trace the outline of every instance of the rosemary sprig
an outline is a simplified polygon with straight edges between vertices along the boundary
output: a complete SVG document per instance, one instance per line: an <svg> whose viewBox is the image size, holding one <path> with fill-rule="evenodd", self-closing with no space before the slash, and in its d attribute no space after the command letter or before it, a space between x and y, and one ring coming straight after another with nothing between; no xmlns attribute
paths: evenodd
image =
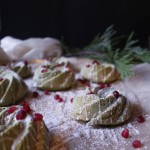
<svg viewBox="0 0 150 150"><path fill-rule="evenodd" d="M125 36L114 37L116 33L117 32L113 30L113 26L111 26L106 29L106 30L103 35L98 34L89 45L86 46L82 49L77 48L69 50L68 48L66 51L66 56L73 56L86 57L95 59L106 62L114 64L117 68L120 73L121 79L131 76L135 74L131 71L131 66L136 63L145 62L150 63L150 52L146 49L141 48L140 46L136 46L136 45L138 42L138 40L133 40L134 33L131 33L128 37L124 46L125 47L120 47L120 43Z"/></svg>

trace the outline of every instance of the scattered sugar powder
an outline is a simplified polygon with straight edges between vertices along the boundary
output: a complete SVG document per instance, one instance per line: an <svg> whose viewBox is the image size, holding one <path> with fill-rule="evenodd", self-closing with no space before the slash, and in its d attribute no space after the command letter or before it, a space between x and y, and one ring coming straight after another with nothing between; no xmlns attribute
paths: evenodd
<svg viewBox="0 0 150 150"><path fill-rule="evenodd" d="M150 134L146 131L150 131L150 126L148 130L144 127L145 123L141 124L137 123L133 118L135 117L135 113L132 114L131 120L122 125L109 127L101 126L97 127L93 127L89 126L82 122L78 122L71 117L72 105L70 99L74 97L78 92L82 88L75 84L73 88L70 90L58 92L53 92L49 95L45 95L42 91L38 91L41 97L36 99L34 98L29 98L27 99L31 105L31 106L35 111L40 113L44 116L44 120L49 130L50 134L51 150L108 150L121 150L132 149L132 144L133 139L141 139L144 145L141 149L147 149L148 146L145 146L148 142L150 138ZM124 91L124 94L128 96L130 101L139 105L139 102L137 98L133 93L129 91L129 88L125 84L121 82L116 82L113 86L117 88L120 91ZM127 139L122 138L121 133L124 128L128 128L130 132L131 136ZM64 103L59 103L53 98L56 93L60 95L64 99ZM26 82L30 88L31 92L35 90L33 86L34 82L30 79L27 79ZM132 110L136 110L137 113L141 112L141 110L136 108L137 105L134 105L135 108ZM80 61L72 59L76 63ZM150 120L148 115L145 119ZM77 73L77 78L79 76ZM82 63L83 65L83 60ZM78 69L77 72L78 73Z"/></svg>

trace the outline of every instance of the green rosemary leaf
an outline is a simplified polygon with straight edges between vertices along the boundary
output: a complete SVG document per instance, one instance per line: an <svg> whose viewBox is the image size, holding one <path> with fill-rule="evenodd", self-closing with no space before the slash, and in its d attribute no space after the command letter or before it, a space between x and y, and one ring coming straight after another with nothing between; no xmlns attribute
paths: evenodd
<svg viewBox="0 0 150 150"><path fill-rule="evenodd" d="M133 36L134 36L134 32L132 32L129 36L127 40L126 44L123 50L125 51L126 49L126 51L133 47L138 41L139 40L132 40Z"/></svg>
<svg viewBox="0 0 150 150"><path fill-rule="evenodd" d="M150 63L150 51L146 50L148 49L143 49L140 47L136 47L133 49L133 53L135 61L140 62L145 62Z"/></svg>
<svg viewBox="0 0 150 150"><path fill-rule="evenodd" d="M124 78L133 76L135 74L130 70L132 69L130 69L132 65L131 66L132 58L130 58L130 54L128 54L120 58L117 56L117 52L115 56L117 57L114 59L114 64L115 64L120 73L121 79L125 79Z"/></svg>
<svg viewBox="0 0 150 150"><path fill-rule="evenodd" d="M134 45L137 44L138 40L133 40L134 33L132 32L128 37L124 47L122 48L121 49L120 44L125 37L124 35L119 36L115 37L114 36L116 33L117 32L113 30L113 26L111 26L106 29L106 30L102 35L98 34L89 45L85 46L83 49L77 48L72 49L68 50L65 50L66 54L66 56L75 56L91 58L110 63L112 63L116 66L120 73L121 77L121 79L132 76L134 74L131 70L131 66L136 63L142 62L146 62L150 63L150 51Z"/></svg>
<svg viewBox="0 0 150 150"><path fill-rule="evenodd" d="M115 35L116 31L113 30L113 26L111 26L107 28L103 35L99 36L101 35L99 33L90 44L91 45L86 46L81 50L83 51L90 50L94 51L97 50L95 51L100 51L102 52L106 50L111 48L111 38Z"/></svg>

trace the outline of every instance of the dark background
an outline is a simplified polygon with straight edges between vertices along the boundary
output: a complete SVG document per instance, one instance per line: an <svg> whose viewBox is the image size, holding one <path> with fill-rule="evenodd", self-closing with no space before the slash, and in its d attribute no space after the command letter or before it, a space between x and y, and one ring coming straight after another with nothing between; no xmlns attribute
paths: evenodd
<svg viewBox="0 0 150 150"><path fill-rule="evenodd" d="M118 34L128 34L132 31L136 32L134 37L139 39L142 46L147 47L148 45L148 38L150 34L150 6L147 0L85 0L6 0L0 5L1 9L1 21L2 27L0 36L3 37L7 35L13 36L17 38L25 39L31 37L47 37L45 36L54 37L60 39L64 36L64 42L71 47L82 47L90 42L97 33L102 33L110 25L114 24L114 28L118 31Z"/></svg>

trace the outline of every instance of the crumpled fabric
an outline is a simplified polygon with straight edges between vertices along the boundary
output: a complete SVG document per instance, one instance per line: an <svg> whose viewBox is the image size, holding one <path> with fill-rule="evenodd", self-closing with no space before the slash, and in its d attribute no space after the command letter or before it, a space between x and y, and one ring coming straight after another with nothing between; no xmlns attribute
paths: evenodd
<svg viewBox="0 0 150 150"><path fill-rule="evenodd" d="M38 59L47 58L51 56L61 56L62 54L62 48L61 43L59 40L52 38L48 37L42 38L31 38L24 40L17 39L10 36L7 36L2 39L1 40L1 47L3 50L5 54L2 53L2 50L0 50L1 57L0 59L1 59L3 55L8 56L7 60L23 60Z"/></svg>

